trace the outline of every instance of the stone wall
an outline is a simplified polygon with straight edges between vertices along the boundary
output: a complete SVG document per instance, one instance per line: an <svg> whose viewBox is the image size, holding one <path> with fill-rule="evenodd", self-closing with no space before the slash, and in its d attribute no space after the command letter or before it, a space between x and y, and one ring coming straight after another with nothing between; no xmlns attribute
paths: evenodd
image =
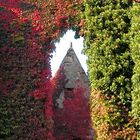
<svg viewBox="0 0 140 140"><path fill-rule="evenodd" d="M64 134L62 133L66 133L65 130L66 129L64 125L62 124L61 128L59 124L59 128L57 125L58 123L57 121L62 118L64 117L62 111L63 112L65 110L64 101L67 100L71 100L73 99L72 94L74 90L78 87L81 87L86 90L84 90L84 96L87 101L88 102L84 105L87 106L89 99L90 90L88 77L82 67L72 47L70 47L60 66L58 71L55 77L56 79L55 84L56 86L53 93L53 108L54 112L58 111L59 109L59 113L62 113L62 116L61 117L60 115L58 119L58 113L55 117L54 115L54 123L55 127L54 129L55 137L59 140L59 136L62 135ZM71 112L69 113L74 113L72 112ZM82 110L82 107L81 108Z"/></svg>

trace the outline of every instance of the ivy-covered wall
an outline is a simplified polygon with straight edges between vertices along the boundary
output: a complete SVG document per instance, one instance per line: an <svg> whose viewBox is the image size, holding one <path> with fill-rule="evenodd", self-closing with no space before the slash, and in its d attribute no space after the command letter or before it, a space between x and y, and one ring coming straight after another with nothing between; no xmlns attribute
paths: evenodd
<svg viewBox="0 0 140 140"><path fill-rule="evenodd" d="M67 29L75 25L76 21L74 17L77 15L77 11L76 6L81 4L81 0L73 1L69 0L13 0L0 0L0 67L0 135L0 139L7 139L14 140L25 139L34 140L32 139L41 140L54 140L53 131L52 109L51 90L51 71L50 64L51 54L55 48L54 43L61 36L65 33Z"/></svg>
<svg viewBox="0 0 140 140"><path fill-rule="evenodd" d="M131 9L130 16L132 17L131 24L131 30L130 34L131 42L130 47L131 45L131 52L133 60L135 64L133 72L132 80L133 84L132 97L132 114L137 120L138 133L138 137L137 139L139 140L140 138L140 133L139 135L140 127L140 3L134 3Z"/></svg>
<svg viewBox="0 0 140 140"><path fill-rule="evenodd" d="M83 14L80 16L85 19L82 27L81 33L84 32L85 42L84 52L88 57L89 78L90 78L92 92L91 95L91 115L93 119L93 125L97 132L97 139L102 140L122 139L124 140L128 139L132 139L136 136L135 129L135 124L132 117L128 114L132 109L132 97L131 93L132 89L132 82L131 80L133 73L134 62L133 62L131 54L129 33L131 25L131 18L128 16L132 5L132 1L126 0L108 0L104 1L100 0L85 0L84 3L85 8Z"/></svg>
<svg viewBox="0 0 140 140"><path fill-rule="evenodd" d="M53 79L54 86L53 97L53 109L54 113L53 117L54 123L54 134L57 140L72 140L76 139L81 140L92 140L93 138L94 133L91 127L90 109L89 104L89 100L90 92L89 82L88 78L81 65L72 47L70 47L59 68L57 73Z"/></svg>
<svg viewBox="0 0 140 140"><path fill-rule="evenodd" d="M96 129L97 139L102 140L111 140L120 139L124 140L129 139L140 139L140 137L138 133L140 129L139 96L140 96L139 89L139 70L140 72L139 63L139 46L140 42L139 35L140 22L139 18L140 10L140 5L139 0L132 1L130 0L74 0L47 0L0 0L0 61L1 59L0 69L0 139L25 139L54 140L53 131L53 122L52 118L53 114L52 107L52 98L50 93L52 92L51 73L50 64L51 54L55 48L54 41L58 40L65 33L67 29L72 29L76 31L76 37L79 37L78 31L85 39L85 44L84 51L88 58L88 70L91 86L91 108L92 126Z"/></svg>

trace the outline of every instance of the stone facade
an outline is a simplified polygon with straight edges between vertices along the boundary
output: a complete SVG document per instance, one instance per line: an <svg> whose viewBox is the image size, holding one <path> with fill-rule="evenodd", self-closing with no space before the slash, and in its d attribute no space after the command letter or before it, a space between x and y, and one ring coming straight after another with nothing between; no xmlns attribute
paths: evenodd
<svg viewBox="0 0 140 140"><path fill-rule="evenodd" d="M56 77L56 79L55 83L56 87L53 93L53 108L54 112L57 110L63 111L64 108L65 110L64 101L68 99L72 99L71 94L77 86L81 86L82 88L86 89L84 93L84 95L88 102L90 90L89 87L89 82L88 77L82 67L72 47L72 45L67 52L67 53L63 60L55 77ZM64 129L63 126L58 128L56 122L55 124L55 120L57 123L57 118L58 117L54 116L54 123L55 127L54 130L54 134L55 134L57 139L59 140L59 138L57 136L61 135L64 131L62 130Z"/></svg>
<svg viewBox="0 0 140 140"><path fill-rule="evenodd" d="M61 104L60 106L60 102L62 103L65 97L64 96L64 90L69 90L67 91L73 90L76 86L78 82L79 82L81 86L87 89L85 95L88 99L89 97L89 81L88 77L85 72L80 63L74 51L74 50L71 45L68 51L61 64L57 73L58 77L57 86L58 86L57 89L56 93L54 93L54 102L57 102L59 104L60 108L64 105ZM65 78L65 82L64 80ZM61 89L61 93L60 91Z"/></svg>
<svg viewBox="0 0 140 140"><path fill-rule="evenodd" d="M68 51L66 55L61 64L60 69L63 67L64 69L64 73L66 77L67 80L68 78L68 81L66 85L65 84L65 88L75 88L76 82L78 79L82 85L88 87L89 89L89 81L87 76L80 63L72 47L73 46L71 46Z"/></svg>

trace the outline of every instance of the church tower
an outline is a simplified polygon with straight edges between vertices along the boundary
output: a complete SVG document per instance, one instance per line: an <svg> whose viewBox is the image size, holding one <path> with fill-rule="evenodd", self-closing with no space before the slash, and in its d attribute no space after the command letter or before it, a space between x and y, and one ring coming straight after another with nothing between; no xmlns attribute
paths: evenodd
<svg viewBox="0 0 140 140"><path fill-rule="evenodd" d="M89 104L89 94L90 92L88 76L87 76L78 59L72 47L72 42L71 45L67 52L67 53L63 60L55 77L54 78L55 84L55 88L53 94L53 101L54 121L54 133L57 140L65 139L70 140L75 140L73 139L81 140L85 139L85 140L89 137L90 125ZM86 134L84 136L81 134L83 129ZM85 125L87 127L85 128L81 128ZM77 131L77 133L72 131ZM84 121L85 123L84 125L83 123Z"/></svg>

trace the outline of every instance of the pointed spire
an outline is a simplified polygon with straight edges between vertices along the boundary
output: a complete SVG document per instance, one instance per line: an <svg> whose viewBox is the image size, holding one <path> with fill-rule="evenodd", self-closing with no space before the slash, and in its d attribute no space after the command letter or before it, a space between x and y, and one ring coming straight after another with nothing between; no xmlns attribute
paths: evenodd
<svg viewBox="0 0 140 140"><path fill-rule="evenodd" d="M70 43L70 46L67 52L67 55L65 56L67 56L72 53L72 54L75 53L73 49L73 45L71 41Z"/></svg>
<svg viewBox="0 0 140 140"><path fill-rule="evenodd" d="M70 42L70 48L72 48L72 42Z"/></svg>
<svg viewBox="0 0 140 140"><path fill-rule="evenodd" d="M65 56L74 55L75 53L73 47L72 41L71 43L70 41L70 46L67 52L67 55Z"/></svg>

